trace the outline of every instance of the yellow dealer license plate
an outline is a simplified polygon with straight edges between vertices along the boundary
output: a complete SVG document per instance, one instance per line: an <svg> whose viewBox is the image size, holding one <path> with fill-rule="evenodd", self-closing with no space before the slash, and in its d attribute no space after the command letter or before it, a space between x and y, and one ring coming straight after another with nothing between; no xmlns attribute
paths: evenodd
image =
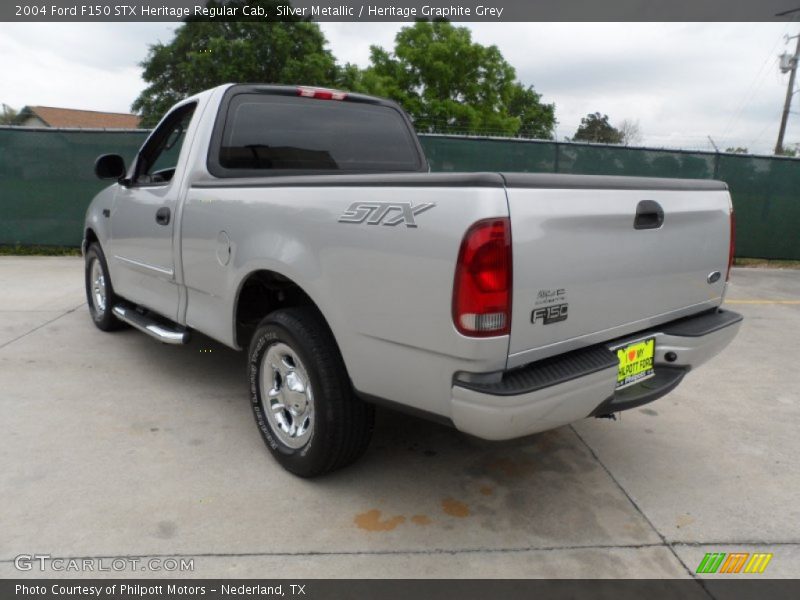
<svg viewBox="0 0 800 600"><path fill-rule="evenodd" d="M617 389L625 387L652 377L654 373L654 362L655 338L650 338L634 342L616 349L619 362Z"/></svg>

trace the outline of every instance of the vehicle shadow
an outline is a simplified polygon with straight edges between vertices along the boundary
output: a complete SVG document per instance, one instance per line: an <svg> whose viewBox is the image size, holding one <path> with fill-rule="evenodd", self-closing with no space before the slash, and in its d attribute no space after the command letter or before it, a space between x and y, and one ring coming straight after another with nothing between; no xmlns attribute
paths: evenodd
<svg viewBox="0 0 800 600"><path fill-rule="evenodd" d="M481 547L537 547L594 544L634 544L652 541L652 531L570 426L508 442L489 442L465 435L450 427L378 407L374 435L366 455L348 468L311 480L301 480L283 471L263 444L250 413L245 353L234 351L199 334L185 347L159 346L135 331L118 336L145 368L191 395L192 404L217 413L217 429L248 451L235 455L237 476L264 480L264 484L252 483L254 495L271 499L278 489L292 489L307 501L324 507L324 513L312 517L320 531L334 531L355 543L376 547L392 547L399 538L409 544L462 545ZM235 458L229 455L210 459L221 463Z"/></svg>

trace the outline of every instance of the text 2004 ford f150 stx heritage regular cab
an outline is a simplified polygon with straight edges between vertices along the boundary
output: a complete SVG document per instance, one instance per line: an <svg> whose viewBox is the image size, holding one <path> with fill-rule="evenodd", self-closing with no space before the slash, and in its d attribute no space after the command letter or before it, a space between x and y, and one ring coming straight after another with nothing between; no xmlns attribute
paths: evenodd
<svg viewBox="0 0 800 600"><path fill-rule="evenodd" d="M721 309L732 259L732 207L726 184L713 181L506 173L431 173L408 118L393 102L330 90L266 85L224 85L178 102L149 136L128 170L117 154L97 159L96 174L118 182L99 193L89 207L85 227L86 291L93 322L104 331L127 323L166 343L184 343L193 329L236 349L248 348L249 384L255 420L271 452L288 471L309 477L347 465L363 453L371 436L374 403L383 402L451 423L459 430L489 440L510 439L639 406L673 390L687 372L714 356L734 338L742 317Z"/></svg>

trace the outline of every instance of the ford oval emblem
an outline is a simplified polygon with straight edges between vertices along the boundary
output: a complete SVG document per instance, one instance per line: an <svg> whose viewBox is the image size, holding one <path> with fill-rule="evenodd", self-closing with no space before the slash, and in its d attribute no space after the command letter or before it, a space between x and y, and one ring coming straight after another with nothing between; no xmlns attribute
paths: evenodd
<svg viewBox="0 0 800 600"><path fill-rule="evenodd" d="M711 284L715 283L720 279L721 275L720 271L712 271L707 277L707 281L710 285Z"/></svg>

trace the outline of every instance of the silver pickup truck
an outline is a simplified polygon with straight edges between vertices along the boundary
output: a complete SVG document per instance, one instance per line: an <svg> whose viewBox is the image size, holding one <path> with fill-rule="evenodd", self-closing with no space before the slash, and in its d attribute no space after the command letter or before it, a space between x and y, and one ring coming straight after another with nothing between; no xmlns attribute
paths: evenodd
<svg viewBox="0 0 800 600"><path fill-rule="evenodd" d="M409 119L395 103L327 89L265 85L224 85L180 101L155 128L128 169L119 155L102 155L95 164L96 175L116 182L96 196L87 210L83 244L87 298L93 323L104 332L130 324L164 343L185 344L193 330L248 353L248 379L254 417L264 440L280 464L299 476L316 476L351 463L367 449L373 425L374 404L385 404L447 423L468 434L491 440L517 438L593 416L606 416L650 402L674 389L688 372L720 352L736 335L742 316L719 308L725 296L733 251L733 213L727 185L714 181L507 173L431 173Z"/></svg>

